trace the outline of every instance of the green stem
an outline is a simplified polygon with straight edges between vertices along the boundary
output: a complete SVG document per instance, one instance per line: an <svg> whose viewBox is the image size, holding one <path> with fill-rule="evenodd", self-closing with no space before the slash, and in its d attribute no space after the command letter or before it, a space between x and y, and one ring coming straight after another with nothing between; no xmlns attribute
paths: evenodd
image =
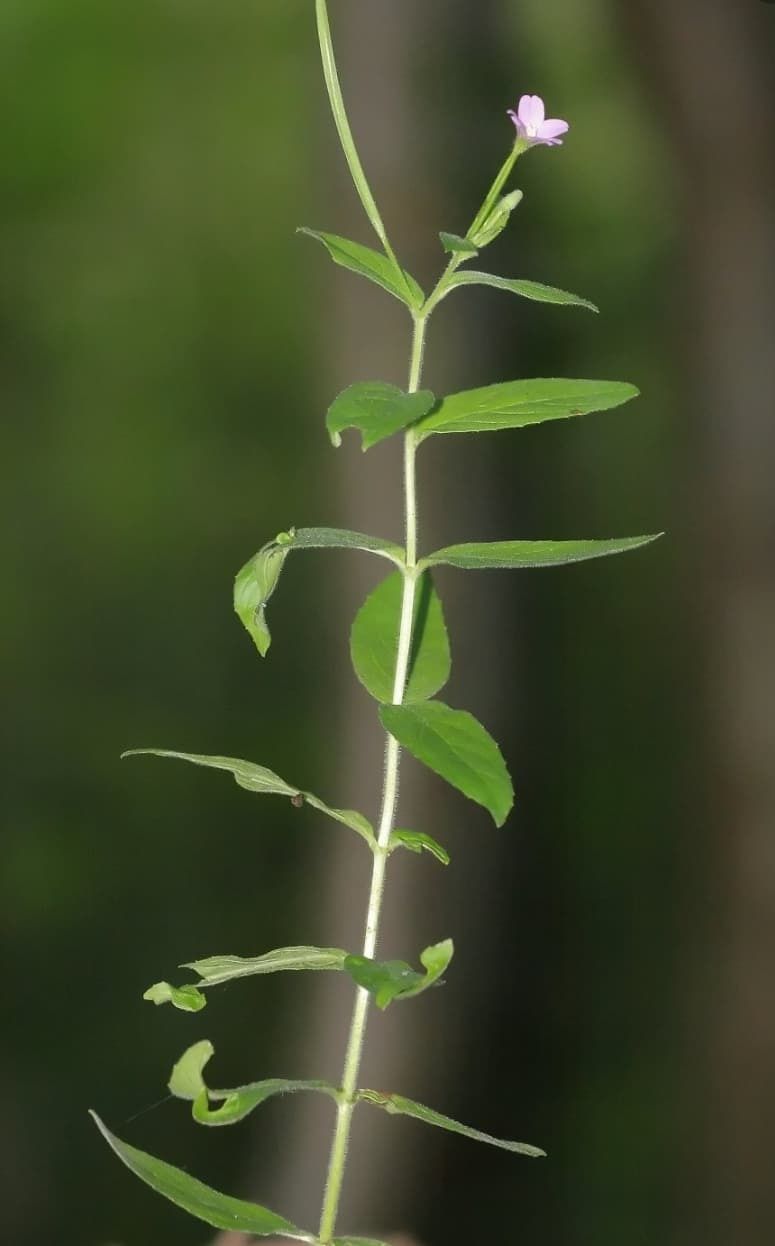
<svg viewBox="0 0 775 1246"><path fill-rule="evenodd" d="M352 1118L357 1099L358 1077L362 1058L370 1000L369 992L360 987L356 995L346 1052L336 1123L330 1156L318 1240L325 1246L331 1243L335 1229L345 1171ZM418 525L416 484L416 441L411 429L404 437L404 482L406 558L392 703L400 705L404 698L411 649L417 573ZM384 895L385 877L390 838L393 830L399 789L400 745L390 734L386 735L382 802L364 935L363 956L373 958L376 950ZM408 392L415 392L420 388L428 317L416 316L414 326Z"/></svg>
<svg viewBox="0 0 775 1246"><path fill-rule="evenodd" d="M318 34L325 82L337 131L354 185L367 216L387 255L399 269L401 269L388 237L382 218L371 190L359 157L347 115L336 63L326 0L316 0L316 13Z"/></svg>

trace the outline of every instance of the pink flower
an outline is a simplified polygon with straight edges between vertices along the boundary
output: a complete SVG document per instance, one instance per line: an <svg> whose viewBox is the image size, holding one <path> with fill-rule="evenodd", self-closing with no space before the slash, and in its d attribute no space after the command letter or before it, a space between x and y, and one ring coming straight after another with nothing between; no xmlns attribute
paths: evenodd
<svg viewBox="0 0 775 1246"><path fill-rule="evenodd" d="M559 119L546 119L544 102L540 96L523 95L520 100L517 111L510 110L509 114L517 130L519 137L530 145L544 144L549 146L562 145L561 135L565 134L569 129L568 123Z"/></svg>

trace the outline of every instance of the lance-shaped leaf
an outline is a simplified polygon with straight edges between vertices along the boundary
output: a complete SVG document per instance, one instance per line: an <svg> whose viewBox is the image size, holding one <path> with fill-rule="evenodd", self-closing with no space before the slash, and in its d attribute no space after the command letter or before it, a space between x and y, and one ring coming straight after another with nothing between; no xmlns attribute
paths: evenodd
<svg viewBox="0 0 775 1246"><path fill-rule="evenodd" d="M473 257L479 254L477 246L469 239L453 233L442 231L439 235L444 251L448 254L456 256Z"/></svg>
<svg viewBox="0 0 775 1246"><path fill-rule="evenodd" d="M183 1011L198 1011L205 1007L206 1001L203 991L207 988L235 979L277 972L294 971L335 971L343 969L347 954L343 949L294 946L274 950L255 958L244 958L230 955L216 956L184 964L181 968L193 969L201 979L198 983L175 987L166 982L156 983L144 993L143 998L157 1004L170 1003Z"/></svg>
<svg viewBox="0 0 775 1246"><path fill-rule="evenodd" d="M416 705L381 706L380 716L385 728L418 759L467 796L489 810L498 827L505 822L514 800L513 785L498 745L480 723L469 713L453 709L437 700Z"/></svg>
<svg viewBox="0 0 775 1246"><path fill-rule="evenodd" d="M381 962L361 956L347 956L343 966L357 984L373 994L378 1007L384 1010L393 1000L412 998L438 983L442 973L446 970L453 956L454 949L453 940L449 939L425 949L419 957L426 973L419 973L404 961Z"/></svg>
<svg viewBox="0 0 775 1246"><path fill-rule="evenodd" d="M326 424L332 443L336 448L342 444L341 432L349 427L361 431L363 452L409 426L428 413L436 403L435 395L430 390L408 393L393 385L381 381L353 384L337 397L329 409L326 419Z"/></svg>
<svg viewBox="0 0 775 1246"><path fill-rule="evenodd" d="M308 1091L323 1093L337 1100L340 1092L334 1085L324 1081L270 1079L230 1089L210 1088L204 1080L204 1069L214 1053L214 1048L207 1039L188 1048L174 1066L168 1084L171 1094L192 1104L192 1114L195 1122L209 1126L223 1126L237 1123L270 1098L278 1095Z"/></svg>
<svg viewBox="0 0 775 1246"><path fill-rule="evenodd" d="M404 550L394 543L384 539L343 529L325 528L301 528L291 530L289 548L293 550L334 548L359 550L372 553L387 558L400 566L404 566L405 558Z"/></svg>
<svg viewBox="0 0 775 1246"><path fill-rule="evenodd" d="M462 1124L423 1105L399 1095L367 1090L359 1091L359 1099L383 1109L391 1114L407 1116L450 1132L512 1152L535 1158L545 1157L546 1152L534 1146L519 1142L501 1139Z"/></svg>
<svg viewBox="0 0 775 1246"><path fill-rule="evenodd" d="M397 830L391 833L389 844L391 852L400 846L418 854L427 851L443 864L447 866L450 862L450 857L446 850L434 839L427 834L410 830Z"/></svg>
<svg viewBox="0 0 775 1246"><path fill-rule="evenodd" d="M220 756L202 755L162 749L134 749L123 752L122 757L145 755L181 760L201 766L230 772L239 786L251 792L280 795L290 798L293 804L300 807L305 802L325 815L357 832L372 848L375 842L372 824L364 816L356 811L339 809L330 807L313 794L294 787L265 767L240 759Z"/></svg>
<svg viewBox="0 0 775 1246"><path fill-rule="evenodd" d="M288 550L289 534L281 534L281 538L268 543L242 567L235 578L234 589L234 607L235 611L255 643L261 656L265 656L271 644L271 636L265 618L265 608L277 585Z"/></svg>
<svg viewBox="0 0 775 1246"><path fill-rule="evenodd" d="M599 309L591 302L572 293L533 281L521 279L509 279L482 272L468 270L454 274L448 281L449 289L469 285L481 285L516 294L529 300L551 304L582 307L597 313Z"/></svg>
<svg viewBox="0 0 775 1246"><path fill-rule="evenodd" d="M638 390L630 384L618 382L556 379L534 379L503 383L463 392L443 399L433 411L415 425L418 441L438 432L442 434L493 431L517 428L552 420L568 418L617 407L637 396Z"/></svg>
<svg viewBox="0 0 775 1246"><path fill-rule="evenodd" d="M261 1236L275 1235L300 1241L315 1243L315 1235L298 1228L282 1216L262 1206L223 1194L192 1177L187 1173L126 1143L113 1134L93 1111L92 1117L103 1136L119 1159L138 1177L155 1191L194 1217L215 1228Z"/></svg>
<svg viewBox="0 0 775 1246"><path fill-rule="evenodd" d="M354 620L350 640L351 657L357 677L372 696L380 702L390 702L393 696L403 591L403 575L395 572L379 585L369 596ZM428 574L419 578L415 591L412 647L404 700L409 703L423 701L432 696L446 684L451 670L451 655L441 601Z"/></svg>
<svg viewBox="0 0 775 1246"><path fill-rule="evenodd" d="M335 263L375 283L397 298L412 310L420 309L424 301L424 293L414 278L385 255L366 246L336 235L310 229L305 227L297 231L323 243Z"/></svg>
<svg viewBox="0 0 775 1246"><path fill-rule="evenodd" d="M441 549L421 560L420 566L447 565L464 569L523 569L559 566L604 557L633 550L657 540L663 534L651 534L627 538L594 540L538 541L506 541L455 545Z"/></svg>
<svg viewBox="0 0 775 1246"><path fill-rule="evenodd" d="M211 986L235 979L277 972L296 971L336 971L342 969L347 954L343 949L308 946L293 946L273 950L257 957L247 958L231 955L214 956L181 965L197 973L203 981L198 985Z"/></svg>

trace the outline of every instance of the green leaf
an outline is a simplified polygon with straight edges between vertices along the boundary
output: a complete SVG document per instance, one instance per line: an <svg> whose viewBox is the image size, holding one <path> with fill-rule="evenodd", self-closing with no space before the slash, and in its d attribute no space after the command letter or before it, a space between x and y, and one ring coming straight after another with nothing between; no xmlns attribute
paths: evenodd
<svg viewBox="0 0 775 1246"><path fill-rule="evenodd" d="M380 702L392 701L396 663L403 588L403 575L395 572L379 585L369 596L354 620L350 641L351 656L356 675L370 694ZM407 685L404 698L407 704L422 701L432 696L446 684L451 670L451 655L441 602L429 576L423 575L418 579L414 605L414 630Z"/></svg>
<svg viewBox="0 0 775 1246"><path fill-rule="evenodd" d="M265 618L265 607L276 588L288 551L287 542L279 539L268 543L242 567L235 578L234 591L234 607L235 611L255 643L261 656L265 656L271 644L271 637ZM287 533L280 536L287 537Z"/></svg>
<svg viewBox="0 0 775 1246"><path fill-rule="evenodd" d="M197 1123L210 1126L222 1126L237 1123L268 1099L281 1094L309 1091L324 1093L338 1100L339 1090L328 1082L303 1080L269 1079L231 1089L210 1089L203 1078L203 1070L214 1054L213 1045L205 1040L190 1047L174 1066L168 1085L171 1093L176 1097L192 1103L192 1116Z"/></svg>
<svg viewBox="0 0 775 1246"><path fill-rule="evenodd" d="M387 257L371 248L336 235L313 230L305 227L297 231L323 243L336 264L364 277L380 286L413 310L417 310L422 306L425 297L421 288L412 276Z"/></svg>
<svg viewBox="0 0 775 1246"><path fill-rule="evenodd" d="M158 1005L170 1003L178 1010L195 1013L202 1010L206 1005L206 1000L195 985L176 987L165 981L151 985L143 994L143 999Z"/></svg>
<svg viewBox="0 0 775 1246"><path fill-rule="evenodd" d="M472 232L472 241L478 247L483 248L491 243L506 229L513 211L519 205L523 198L523 191L515 190L499 198L479 228Z"/></svg>
<svg viewBox="0 0 775 1246"><path fill-rule="evenodd" d="M454 949L452 940L448 939L438 944L428 947L421 953L420 960L426 972L422 975L404 961L381 962L361 956L348 956L344 963L344 968L357 984L373 994L378 1007L384 1010L393 1000L412 998L436 984L452 959Z"/></svg>
<svg viewBox="0 0 775 1246"><path fill-rule="evenodd" d="M387 1244L373 1239L347 1237L345 1238L338 1237L333 1239L333 1246L387 1246Z"/></svg>
<svg viewBox="0 0 775 1246"><path fill-rule="evenodd" d="M451 1132L456 1133L476 1141L483 1142L508 1151L536 1158L545 1157L546 1153L539 1148L523 1143L500 1139L464 1125L423 1105L399 1095L366 1090L359 1092L359 1099L381 1108L391 1114L404 1115Z"/></svg>
<svg viewBox="0 0 775 1246"><path fill-rule="evenodd" d="M522 427L552 420L572 417L616 407L637 396L638 390L630 384L618 382L554 379L535 379L509 382L463 392L443 399L437 408L415 426L419 442L434 433L455 433L493 431Z"/></svg>
<svg viewBox="0 0 775 1246"><path fill-rule="evenodd" d="M358 812L330 807L312 793L303 791L287 783L273 772L266 768L241 759L219 756L202 755L162 749L135 749L122 752L122 757L149 755L186 761L196 765L223 770L231 773L239 786L249 791L264 794L274 794L289 797L294 805L300 806L305 802L325 815L357 832L372 848L375 842L373 828L368 820Z"/></svg>
<svg viewBox="0 0 775 1246"><path fill-rule="evenodd" d="M430 390L424 390L410 394L393 385L381 381L353 384L337 397L327 413L326 424L333 446L340 447L342 429L357 428L362 434L362 449L365 451L426 415L435 406L436 398Z"/></svg>
<svg viewBox="0 0 775 1246"><path fill-rule="evenodd" d="M476 271L457 272L449 281L449 288L470 285L482 285L513 293L534 301L559 305L575 306L585 308L595 312L600 311L593 303L569 292L532 281L519 279L514 280Z"/></svg>
<svg viewBox="0 0 775 1246"><path fill-rule="evenodd" d="M442 232L439 235L444 251L449 254L467 256L471 257L479 254L479 250L469 238L462 237L454 233Z"/></svg>
<svg viewBox="0 0 775 1246"><path fill-rule="evenodd" d="M346 530L329 528L302 528L291 530L291 549L311 549L330 548L353 549L370 552L389 559L402 567L405 561L405 553L401 547L384 539Z"/></svg>
<svg viewBox="0 0 775 1246"><path fill-rule="evenodd" d="M397 830L391 833L389 844L391 851L399 847L404 847L415 853L420 854L425 850L431 854L444 865L450 864L450 857L446 850L435 840L430 836L424 833L407 830Z"/></svg>
<svg viewBox="0 0 775 1246"><path fill-rule="evenodd" d="M487 808L498 826L504 823L513 804L514 795L512 783L499 748L487 731L467 712L455 710L440 702L432 701L419 705L381 706L380 716L385 728L418 759L471 799Z"/></svg>
<svg viewBox="0 0 775 1246"><path fill-rule="evenodd" d="M420 566L447 565L464 569L519 569L558 566L603 557L636 549L654 541L663 534L652 534L629 538L597 540L539 541L506 541L455 545L441 549L421 560Z"/></svg>
<svg viewBox="0 0 775 1246"><path fill-rule="evenodd" d="M347 954L343 949L295 946L277 949L254 958L246 958L230 955L216 956L184 964L180 967L190 969L199 975L201 982L172 988L168 982L156 983L142 997L157 1004L170 1003L184 1011L198 1011L205 1007L206 1000L202 990L235 979L277 972L342 970Z"/></svg>
<svg viewBox="0 0 775 1246"><path fill-rule="evenodd" d="M264 1207L222 1194L173 1166L133 1147L112 1134L96 1114L91 1112L91 1116L115 1154L133 1173L154 1190L194 1217L217 1229L263 1236L275 1235L313 1244L316 1240L314 1235L299 1229L283 1217Z"/></svg>
<svg viewBox="0 0 775 1246"><path fill-rule="evenodd" d="M207 1089L203 1076L203 1070L214 1054L214 1048L210 1040L201 1040L188 1048L174 1066L168 1082L168 1088L174 1097L193 1102Z"/></svg>
<svg viewBox="0 0 775 1246"><path fill-rule="evenodd" d="M289 971L315 971L342 970L347 953L343 950L335 948L322 948L311 946L294 946L276 949L257 957L247 958L231 955L215 956L184 964L180 967L194 970L202 980L201 986L213 986L230 980L269 973Z"/></svg>

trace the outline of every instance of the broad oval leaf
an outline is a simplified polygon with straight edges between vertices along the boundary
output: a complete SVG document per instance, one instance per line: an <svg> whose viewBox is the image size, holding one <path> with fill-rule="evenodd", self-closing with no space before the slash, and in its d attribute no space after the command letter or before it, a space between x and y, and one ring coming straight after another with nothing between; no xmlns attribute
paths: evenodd
<svg viewBox="0 0 775 1246"><path fill-rule="evenodd" d="M379 702L390 702L393 696L404 580L400 573L394 573L379 585L369 596L354 620L350 640L351 657L357 677L371 695ZM446 684L451 670L451 655L441 601L429 575L423 575L418 578L415 596L413 640L404 700L408 703L424 701L432 696Z"/></svg>
<svg viewBox="0 0 775 1246"><path fill-rule="evenodd" d="M449 939L425 949L419 957L426 973L419 973L404 961L381 962L361 956L348 956L344 963L344 968L357 984L374 995L377 1006L383 1010L394 1000L412 998L438 983L442 973L446 970L453 956L454 950L453 940Z"/></svg>
<svg viewBox="0 0 775 1246"><path fill-rule="evenodd" d="M450 1132L512 1152L535 1158L546 1156L546 1152L534 1146L519 1142L501 1139L464 1125L423 1105L399 1095L367 1090L359 1092L358 1099L383 1109L391 1114L407 1116Z"/></svg>
<svg viewBox="0 0 775 1246"><path fill-rule="evenodd" d="M355 831L373 848L375 843L373 827L365 816L355 811L330 807L317 796L293 786L266 768L242 759L220 756L202 755L171 750L155 749L132 749L121 754L122 758L145 755L181 760L200 766L222 770L231 773L237 784L248 791L264 794L273 794L288 797L295 806L301 807L305 802L320 812Z"/></svg>
<svg viewBox="0 0 775 1246"><path fill-rule="evenodd" d="M315 1235L298 1228L282 1216L262 1206L223 1194L175 1167L122 1141L109 1130L96 1113L90 1112L92 1117L103 1136L119 1159L138 1177L151 1188L194 1217L217 1229L263 1236L275 1235L300 1241L315 1243Z"/></svg>
<svg viewBox="0 0 775 1246"><path fill-rule="evenodd" d="M332 443L336 448L342 444L341 431L353 427L361 432L363 452L412 424L430 412L437 400L430 390L408 393L391 384L380 382L367 382L352 385L337 397L329 409L326 419L326 424Z"/></svg>
<svg viewBox="0 0 775 1246"><path fill-rule="evenodd" d="M418 759L467 796L489 810L497 826L504 823L512 807L514 798L513 786L499 747L482 725L469 713L453 709L440 702L432 701L417 705L381 706L380 715L385 728Z"/></svg>
<svg viewBox="0 0 775 1246"><path fill-rule="evenodd" d="M442 231L439 235L444 251L448 254L472 257L479 254L478 247L469 239L453 233Z"/></svg>
<svg viewBox="0 0 775 1246"><path fill-rule="evenodd" d="M415 426L418 442L435 433L442 434L493 431L523 427L551 420L569 418L616 407L636 397L639 391L630 384L618 382L540 378L503 383L463 392L443 399L435 409Z"/></svg>
<svg viewBox="0 0 775 1246"><path fill-rule="evenodd" d="M429 834L407 830L395 830L390 837L390 847L391 851L399 847L403 847L417 854L427 851L443 864L447 866L450 862L450 857L446 850L434 839Z"/></svg>
<svg viewBox="0 0 775 1246"><path fill-rule="evenodd" d="M651 543L663 534L659 533L619 539L551 541L505 541L454 545L437 551L421 560L421 566L447 565L464 569L518 569L541 568L575 563L630 551Z"/></svg>
<svg viewBox="0 0 775 1246"><path fill-rule="evenodd" d="M340 236L303 227L297 231L322 243L335 263L375 283L397 298L413 311L421 308L425 298L424 293L414 278L385 255L373 249Z"/></svg>
<svg viewBox="0 0 775 1246"><path fill-rule="evenodd" d="M486 273L470 270L457 273L449 280L449 289L467 285L481 285L516 294L529 300L557 305L575 306L588 309L596 313L600 310L592 302L569 292L533 281L521 279L508 279Z"/></svg>
<svg viewBox="0 0 775 1246"><path fill-rule="evenodd" d="M405 561L404 549L394 543L384 539L348 530L329 528L301 528L291 530L290 549L321 549L330 548L359 550L372 553L389 559L402 567Z"/></svg>

